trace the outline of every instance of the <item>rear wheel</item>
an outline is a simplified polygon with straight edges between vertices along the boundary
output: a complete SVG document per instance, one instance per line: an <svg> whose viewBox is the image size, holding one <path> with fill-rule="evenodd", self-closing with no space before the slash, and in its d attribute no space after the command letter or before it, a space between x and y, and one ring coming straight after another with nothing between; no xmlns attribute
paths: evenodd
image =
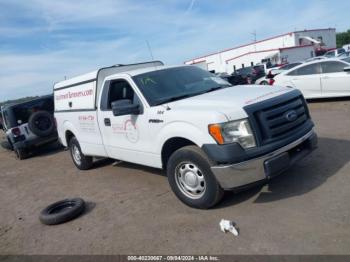
<svg viewBox="0 0 350 262"><path fill-rule="evenodd" d="M218 183L211 170L211 162L200 148L193 146L186 146L174 152L171 156L167 165L167 174L169 183L173 191L182 202L192 207L206 209L212 207L220 201L223 195L223 190Z"/></svg>
<svg viewBox="0 0 350 262"><path fill-rule="evenodd" d="M69 147L72 159L77 168L81 170L85 170L90 169L93 163L93 158L90 156L86 156L82 153L78 140L74 137L72 137L69 143Z"/></svg>
<svg viewBox="0 0 350 262"><path fill-rule="evenodd" d="M27 158L28 156L28 154L26 150L24 149L15 149L14 151L17 159L22 160Z"/></svg>

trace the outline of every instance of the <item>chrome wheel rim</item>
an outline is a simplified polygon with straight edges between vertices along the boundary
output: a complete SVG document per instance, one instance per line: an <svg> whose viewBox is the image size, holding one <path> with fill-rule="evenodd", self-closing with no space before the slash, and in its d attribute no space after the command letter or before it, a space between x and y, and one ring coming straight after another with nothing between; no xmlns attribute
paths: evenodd
<svg viewBox="0 0 350 262"><path fill-rule="evenodd" d="M204 194L206 190L206 182L203 174L201 170L193 163L188 162L186 163L182 163L178 165L175 171L175 177L176 183L181 192L186 196L192 199L197 199L201 198Z"/></svg>
<svg viewBox="0 0 350 262"><path fill-rule="evenodd" d="M73 145L71 151L72 149L72 155L74 160L76 164L80 165L81 163L81 154L79 148L75 145Z"/></svg>

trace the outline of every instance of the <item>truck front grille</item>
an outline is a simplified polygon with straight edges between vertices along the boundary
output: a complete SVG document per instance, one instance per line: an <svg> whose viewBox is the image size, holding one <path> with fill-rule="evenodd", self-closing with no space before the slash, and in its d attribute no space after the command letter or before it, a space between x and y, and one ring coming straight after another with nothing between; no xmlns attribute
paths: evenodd
<svg viewBox="0 0 350 262"><path fill-rule="evenodd" d="M253 123L253 127L257 133L257 139L260 145L264 145L289 136L303 128L306 123L311 120L304 98L299 94L298 96L290 97L290 95L285 97L281 96L280 99L273 99L270 102L266 101L247 107L246 110L250 116Z"/></svg>

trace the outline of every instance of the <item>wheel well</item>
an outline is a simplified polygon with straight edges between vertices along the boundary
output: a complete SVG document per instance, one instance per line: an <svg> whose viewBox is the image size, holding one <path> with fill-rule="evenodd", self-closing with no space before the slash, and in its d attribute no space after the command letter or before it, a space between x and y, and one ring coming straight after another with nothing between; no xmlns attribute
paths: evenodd
<svg viewBox="0 0 350 262"><path fill-rule="evenodd" d="M168 140L164 143L161 153L162 162L163 168L166 168L167 163L171 155L177 150L185 146L191 145L195 145L196 144L187 139L179 137L175 137Z"/></svg>
<svg viewBox="0 0 350 262"><path fill-rule="evenodd" d="M65 135L67 146L69 146L69 142L71 138L75 136L72 132L68 130L69 131L66 131Z"/></svg>

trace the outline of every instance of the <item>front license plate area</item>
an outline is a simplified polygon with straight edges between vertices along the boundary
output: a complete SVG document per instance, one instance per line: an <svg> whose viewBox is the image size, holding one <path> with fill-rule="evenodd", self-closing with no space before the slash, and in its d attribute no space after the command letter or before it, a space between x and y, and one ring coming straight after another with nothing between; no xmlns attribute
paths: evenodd
<svg viewBox="0 0 350 262"><path fill-rule="evenodd" d="M269 159L264 162L264 164L265 174L267 178L271 178L277 175L278 175L287 169L290 165L290 156L288 152L286 152L279 154L279 155Z"/></svg>

